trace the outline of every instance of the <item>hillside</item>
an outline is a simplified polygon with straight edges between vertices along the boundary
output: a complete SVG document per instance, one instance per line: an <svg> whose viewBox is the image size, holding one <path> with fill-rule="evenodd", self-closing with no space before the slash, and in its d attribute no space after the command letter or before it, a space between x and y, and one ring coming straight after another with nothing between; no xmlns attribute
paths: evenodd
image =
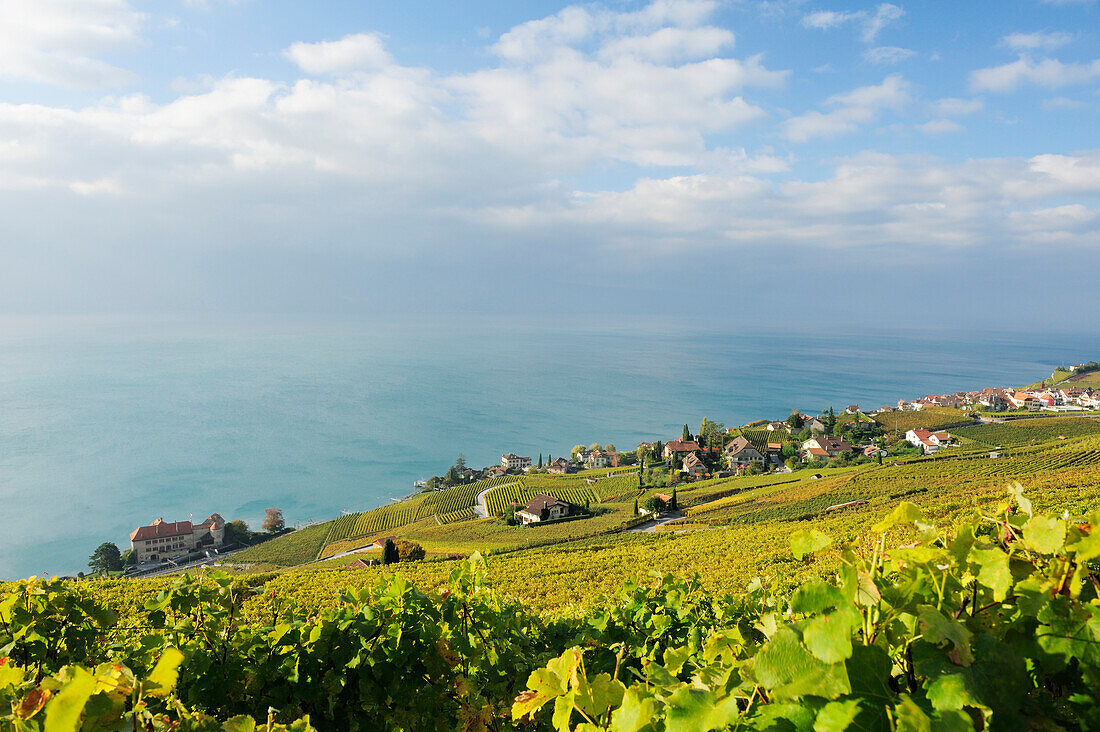
<svg viewBox="0 0 1100 732"><path fill-rule="evenodd" d="M452 729L474 716L473 729L560 730L594 717L616 730L721 730L737 719L745 729L978 729L971 722L985 714L987 729L1081 729L1097 707L1097 560L1100 556L1100 418L1054 417L961 428L966 444L923 458L798 473L703 481L676 489L685 515L650 534L617 531L621 508L646 490L588 488L607 512L593 518L522 529L490 519L437 522L435 513L386 530L442 549L489 549L466 560L438 558L382 567L346 569L347 557L266 572L190 577L0 585L0 642L16 660L0 662L0 702L18 712L42 700L49 715L60 714L19 666L37 662L50 689L64 689L84 711L110 721L153 711L180 729L261 729L251 721L272 709L272 730L399 728ZM304 546L321 545L338 521L301 531L295 543L283 541L284 561ZM34 623L36 638L58 637L53 655L10 632L17 608L19 623ZM115 688L131 691L93 704L74 689ZM529 489L554 487L541 477ZM505 482L492 489L528 490ZM209 727L209 714L228 723Z"/></svg>
<svg viewBox="0 0 1100 732"><path fill-rule="evenodd" d="M453 562L443 561L448 555L478 552L488 555L488 576L500 590L541 612L587 607L631 578L657 571L685 574L701 572L703 585L712 591L732 591L757 574L770 574L789 587L801 579L805 569L787 559L786 536L800 527L810 526L851 540L874 541L868 529L901 499L919 505L933 520L948 524L978 507L990 508L1002 500L1007 482L1025 484L1036 507L1087 517L1100 479L1100 420L1093 417L1047 417L1006 423L969 426L954 430L965 443L928 458L914 458L842 468L702 481L676 487L683 517L650 534L622 531L633 522L633 502L668 488L637 490L636 475L607 478L593 518L529 527L509 526L499 518L458 520L443 524L428 516L386 529L381 535L415 539L430 553L428 561L399 566L401 573L417 584L433 587L444 580ZM311 602L333 603L339 587L389 572L389 568L342 570L355 557L346 557L283 570L268 582L270 588L294 597L308 585ZM250 557L258 571L291 564L303 554L294 548L300 540L316 554L331 526L299 538L293 534L267 543ZM527 489L550 490L559 479L563 490L572 490L574 475L561 479L536 475ZM518 490L515 479L500 485L510 492ZM999 447L1001 458L989 459L990 446ZM834 511L830 507L855 502L859 504ZM369 535L352 543L365 544Z"/></svg>

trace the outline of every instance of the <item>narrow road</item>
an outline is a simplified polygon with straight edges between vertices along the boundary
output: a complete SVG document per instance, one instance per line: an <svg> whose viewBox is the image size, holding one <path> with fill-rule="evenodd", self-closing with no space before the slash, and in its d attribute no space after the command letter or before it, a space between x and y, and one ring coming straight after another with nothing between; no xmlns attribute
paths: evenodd
<svg viewBox="0 0 1100 732"><path fill-rule="evenodd" d="M662 514L657 518L637 526L626 529L626 532L635 533L654 533L658 527L682 517L681 513L677 510Z"/></svg>
<svg viewBox="0 0 1100 732"><path fill-rule="evenodd" d="M519 481L515 481L510 483L490 487L480 492L476 496L474 510L478 518L488 518L489 514L486 502L485 497L489 492L497 488L501 488L515 484Z"/></svg>

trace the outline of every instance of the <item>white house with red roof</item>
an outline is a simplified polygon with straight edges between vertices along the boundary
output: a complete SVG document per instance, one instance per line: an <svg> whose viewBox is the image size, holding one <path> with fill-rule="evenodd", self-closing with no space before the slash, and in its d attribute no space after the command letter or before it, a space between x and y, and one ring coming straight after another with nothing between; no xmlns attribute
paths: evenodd
<svg viewBox="0 0 1100 732"><path fill-rule="evenodd" d="M906 441L916 447L920 447L925 454L929 454L954 443L953 437L948 432L942 431L933 432L927 429L911 429L906 434Z"/></svg>

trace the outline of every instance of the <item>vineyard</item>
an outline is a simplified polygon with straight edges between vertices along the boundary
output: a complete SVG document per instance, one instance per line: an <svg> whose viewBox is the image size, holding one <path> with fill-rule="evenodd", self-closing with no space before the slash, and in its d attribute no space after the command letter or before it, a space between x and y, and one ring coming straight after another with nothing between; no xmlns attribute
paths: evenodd
<svg viewBox="0 0 1100 732"><path fill-rule="evenodd" d="M1100 705L1099 518L1093 494L1086 514L1041 513L1031 498L1058 502L1067 496L1057 488L1030 492L1002 487L943 521L926 507L895 501L858 514L828 515L812 524L769 523L676 535L615 535L482 560L430 562L366 570L304 570L234 578L222 573L135 581L29 580L0 587L0 728L33 732L142 730L312 732L316 729L650 730L654 732L768 729L842 730L1093 729Z"/></svg>
<svg viewBox="0 0 1100 732"><path fill-rule="evenodd" d="M355 547L357 539L363 539L409 525L426 518L435 517L439 523L449 523L476 518L473 508L478 492L517 478L501 476L418 495L365 512L346 515L310 528L319 530L309 534L309 538L299 537L297 532L273 540L262 546L250 548L237 556L241 561L264 562L288 566L315 559L324 554L330 554L338 550ZM308 546L313 546L313 555L303 560ZM317 533L321 533L320 540L314 540Z"/></svg>
<svg viewBox="0 0 1100 732"><path fill-rule="evenodd" d="M965 412L959 410L947 408L926 407L918 411L897 411L878 414L875 419L886 433L896 431L902 435L909 430L924 428L933 430L966 422L970 419Z"/></svg>
<svg viewBox="0 0 1100 732"><path fill-rule="evenodd" d="M1001 423L994 423L956 428L953 433L990 447L1004 447L1043 442L1057 439L1061 437L1069 438L1092 435L1100 437L1100 420L1086 417L1072 417L1068 418L1039 418Z"/></svg>
<svg viewBox="0 0 1100 732"><path fill-rule="evenodd" d="M524 507L535 495L546 494L579 506L600 502L600 498L592 489L582 483L562 486L553 485L553 481L540 481L533 485L525 478L493 489L486 495L486 503L490 515L503 516L512 514L513 506ZM636 478L631 478L636 484Z"/></svg>

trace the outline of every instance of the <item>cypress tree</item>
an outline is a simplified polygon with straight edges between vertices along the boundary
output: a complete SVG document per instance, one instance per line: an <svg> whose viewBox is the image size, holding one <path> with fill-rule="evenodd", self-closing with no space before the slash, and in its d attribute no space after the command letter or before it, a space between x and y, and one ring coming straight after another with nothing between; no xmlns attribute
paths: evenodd
<svg viewBox="0 0 1100 732"><path fill-rule="evenodd" d="M674 487L669 506L670 510L677 510L677 491L675 487Z"/></svg>
<svg viewBox="0 0 1100 732"><path fill-rule="evenodd" d="M688 425L684 424L682 432L682 441L689 441L691 436L689 430Z"/></svg>
<svg viewBox="0 0 1100 732"><path fill-rule="evenodd" d="M396 546L392 539L386 539L383 550L383 564L387 565L400 562L399 554Z"/></svg>
<svg viewBox="0 0 1100 732"><path fill-rule="evenodd" d="M638 516L639 514L639 506L637 498L636 498L634 502L634 516Z"/></svg>
<svg viewBox="0 0 1100 732"><path fill-rule="evenodd" d="M540 470L543 466L543 457L541 453L539 455L538 464L537 466Z"/></svg>

